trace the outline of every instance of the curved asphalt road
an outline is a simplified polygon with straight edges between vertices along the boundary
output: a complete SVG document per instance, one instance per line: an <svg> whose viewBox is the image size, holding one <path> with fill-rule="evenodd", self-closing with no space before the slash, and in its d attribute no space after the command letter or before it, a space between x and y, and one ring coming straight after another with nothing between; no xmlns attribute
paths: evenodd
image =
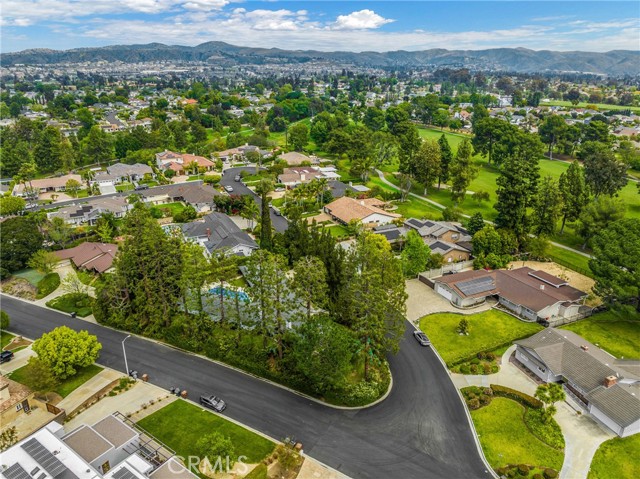
<svg viewBox="0 0 640 479"><path fill-rule="evenodd" d="M129 367L150 375L150 382L164 388L175 386L187 389L192 399L204 393L216 393L227 401L228 407L224 414L276 438L295 436L304 446L304 452L354 478L399 478L470 479L491 477L479 455L462 405L447 373L432 350L420 347L411 335L412 327L408 323L401 351L389 359L395 384L389 396L378 405L362 410L339 410L322 405L261 380L193 355L139 337L131 337L126 344ZM35 338L59 325L66 325L74 329L85 329L96 335L103 346L98 363L124 372L124 365L121 342L127 334L83 321L3 295L1 307L11 318L11 332L31 338Z"/></svg>
<svg viewBox="0 0 640 479"><path fill-rule="evenodd" d="M262 202L259 196L240 181L236 182L234 179L236 175L243 171L247 171L253 173L255 172L255 167L232 167L224 170L220 183L223 186L231 186L234 190L229 194L250 195L253 197L259 208L261 208ZM276 215L271 209L270 213L272 225L277 232L282 233L288 228L288 222L284 217Z"/></svg>

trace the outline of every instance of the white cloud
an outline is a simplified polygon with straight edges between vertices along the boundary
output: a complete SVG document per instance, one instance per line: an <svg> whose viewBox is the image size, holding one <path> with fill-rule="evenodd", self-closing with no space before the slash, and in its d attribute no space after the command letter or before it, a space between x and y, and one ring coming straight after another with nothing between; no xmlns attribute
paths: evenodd
<svg viewBox="0 0 640 479"><path fill-rule="evenodd" d="M182 4L185 9L190 10L204 11L219 10L230 3L228 0L192 0Z"/></svg>
<svg viewBox="0 0 640 479"><path fill-rule="evenodd" d="M363 9L365 10L356 11L346 15L339 15L331 28L338 30L356 30L373 29L378 28L383 25L395 21L391 19L387 19L368 9Z"/></svg>

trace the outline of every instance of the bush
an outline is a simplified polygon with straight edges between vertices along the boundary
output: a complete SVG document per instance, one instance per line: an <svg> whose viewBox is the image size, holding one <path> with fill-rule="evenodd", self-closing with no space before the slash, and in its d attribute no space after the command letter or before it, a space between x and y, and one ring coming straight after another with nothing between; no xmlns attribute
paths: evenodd
<svg viewBox="0 0 640 479"><path fill-rule="evenodd" d="M465 364L462 364L460 367L460 372L463 374L470 374L470 370L469 365Z"/></svg>
<svg viewBox="0 0 640 479"><path fill-rule="evenodd" d="M550 468L548 468L544 470L543 474L546 479L553 479L557 478L558 474L559 473L555 470Z"/></svg>
<svg viewBox="0 0 640 479"><path fill-rule="evenodd" d="M516 471L515 469L510 469L507 473L507 477L512 478L516 477L517 472Z"/></svg>
<svg viewBox="0 0 640 479"><path fill-rule="evenodd" d="M533 397L516 390L506 387L498 385L491 384L490 386L493 391L494 396L499 396L508 398L519 402L524 405L535 409L539 409L543 407L543 403L537 399Z"/></svg>
<svg viewBox="0 0 640 479"><path fill-rule="evenodd" d="M480 407L480 402L478 398L472 398L474 399L470 399L467 403L469 409L474 410L479 409Z"/></svg>
<svg viewBox="0 0 640 479"><path fill-rule="evenodd" d="M543 421L544 410L538 409L528 408L524 416L524 421L528 428L532 433L536 437L553 448L560 450L564 448L565 444L561 429L557 422L552 418L546 422Z"/></svg>
<svg viewBox="0 0 640 479"><path fill-rule="evenodd" d="M478 372L478 365L476 364L471 364L470 369L471 374L477 374Z"/></svg>
<svg viewBox="0 0 640 479"><path fill-rule="evenodd" d="M518 473L523 476L527 476L529 472L530 469L529 468L526 464L521 464L517 466Z"/></svg>
<svg viewBox="0 0 640 479"><path fill-rule="evenodd" d="M37 291L36 298L39 299L43 298L47 296L57 289L60 285L60 277L58 273L52 272L44 276L37 284Z"/></svg>
<svg viewBox="0 0 640 479"><path fill-rule="evenodd" d="M543 479L543 476L541 474L537 473L533 475L532 479Z"/></svg>
<svg viewBox="0 0 640 479"><path fill-rule="evenodd" d="M481 360L486 359L487 354L486 353L481 351L482 352L478 352L477 355L476 354L478 360Z"/></svg>
<svg viewBox="0 0 640 479"><path fill-rule="evenodd" d="M470 361L470 362L472 365L476 365L480 364L480 359L476 358L475 358Z"/></svg>
<svg viewBox="0 0 640 479"><path fill-rule="evenodd" d="M496 358L496 354L492 352L487 352L485 356L487 361L494 361Z"/></svg>
<svg viewBox="0 0 640 479"><path fill-rule="evenodd" d="M5 330L9 328L10 323L10 319L8 314L4 311L0 311L0 329Z"/></svg>
<svg viewBox="0 0 640 479"><path fill-rule="evenodd" d="M220 182L221 178L219 175L205 175L203 181L205 184L216 185Z"/></svg>
<svg viewBox="0 0 640 479"><path fill-rule="evenodd" d="M485 375L491 374L492 370L492 365L489 363L484 363L482 367L483 367L483 371Z"/></svg>

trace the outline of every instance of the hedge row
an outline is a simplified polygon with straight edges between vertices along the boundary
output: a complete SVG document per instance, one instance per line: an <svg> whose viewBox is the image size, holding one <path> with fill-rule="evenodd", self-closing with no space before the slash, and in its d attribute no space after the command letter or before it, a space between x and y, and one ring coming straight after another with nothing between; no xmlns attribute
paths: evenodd
<svg viewBox="0 0 640 479"><path fill-rule="evenodd" d="M500 396L515 400L526 406L533 408L538 409L543 407L543 403L539 400L533 397L519 391L504 386L492 384L489 387L493 390L494 396Z"/></svg>

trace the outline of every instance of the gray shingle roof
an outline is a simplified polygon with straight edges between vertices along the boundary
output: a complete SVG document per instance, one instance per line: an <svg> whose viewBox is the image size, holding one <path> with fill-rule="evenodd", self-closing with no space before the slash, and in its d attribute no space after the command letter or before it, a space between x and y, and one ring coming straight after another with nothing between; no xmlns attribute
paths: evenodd
<svg viewBox="0 0 640 479"><path fill-rule="evenodd" d="M589 402L595 406L622 427L628 426L640 419L640 385L633 385L617 384L609 388L602 386L599 387L587 395Z"/></svg>
<svg viewBox="0 0 640 479"><path fill-rule="evenodd" d="M225 214L215 212L207 215L197 221L185 224L181 226L183 233L185 237L202 239L206 237L210 234L210 238L203 243L210 253L215 250L232 248L241 245L257 248L257 244L247 233L243 231Z"/></svg>

